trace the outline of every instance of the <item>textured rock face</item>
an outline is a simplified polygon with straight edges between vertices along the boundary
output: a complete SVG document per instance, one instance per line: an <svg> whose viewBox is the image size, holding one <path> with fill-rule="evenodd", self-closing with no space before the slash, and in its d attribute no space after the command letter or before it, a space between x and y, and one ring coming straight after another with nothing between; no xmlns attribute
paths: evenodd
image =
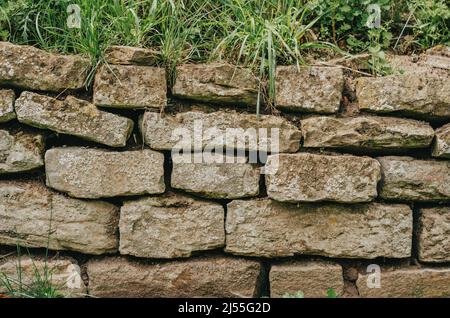
<svg viewBox="0 0 450 318"><path fill-rule="evenodd" d="M101 67L97 73L95 78L94 91L94 104L98 106L118 108L158 108L165 107L167 103L167 94L165 70L163 68L144 66L122 65L110 65Z"/></svg>
<svg viewBox="0 0 450 318"><path fill-rule="evenodd" d="M309 202L318 201L355 202L367 202L373 200L377 195L377 184L380 179L380 165L376 160L368 157L344 156L331 156L300 153L296 154L282 154L269 156L264 170L270 173L266 175L266 184L268 196L273 199L284 202Z"/></svg>
<svg viewBox="0 0 450 318"><path fill-rule="evenodd" d="M150 49L141 48L137 47L121 46L111 46L106 50L105 55L105 60L110 64L133 65L150 65L155 63L157 56L157 52Z"/></svg>
<svg viewBox="0 0 450 318"><path fill-rule="evenodd" d="M0 123L4 123L9 121L15 118L17 116L16 115L14 111L14 105L15 95L14 91L10 90L0 90Z"/></svg>
<svg viewBox="0 0 450 318"><path fill-rule="evenodd" d="M342 267L338 264L320 261L297 261L288 263L272 265L270 272L270 283L271 297L282 297L287 293L294 294L301 290L305 297L322 298L326 296L328 288L333 288L336 292L338 296L342 295L344 286Z"/></svg>
<svg viewBox="0 0 450 318"><path fill-rule="evenodd" d="M83 87L89 70L90 64L89 60L78 56L66 56L49 53L30 46L20 46L5 42L0 42L0 84L7 84L12 85L26 89L51 91L58 92L68 89L70 90L79 89Z"/></svg>
<svg viewBox="0 0 450 318"><path fill-rule="evenodd" d="M171 185L173 188L180 189L202 196L210 198L230 199L255 196L259 194L259 188L260 172L259 168L249 163L241 162L227 163L237 159L225 156L221 157L223 163L195 163L190 159L195 156L187 155L179 155L177 161L174 160L171 178Z"/></svg>
<svg viewBox="0 0 450 318"><path fill-rule="evenodd" d="M418 240L419 250L419 259L424 262L450 262L450 207L436 207L434 208L424 208L420 210Z"/></svg>
<svg viewBox="0 0 450 318"><path fill-rule="evenodd" d="M228 103L238 105L244 104L245 105L256 106L258 92L258 88L256 79L252 72L248 69L237 67L233 65L220 63L214 63L210 64L187 64L177 67L177 77L172 92L175 97L190 99L204 102L223 103Z"/></svg>
<svg viewBox="0 0 450 318"><path fill-rule="evenodd" d="M383 173L383 182L381 187L380 196L385 199L418 201L446 201L450 200L450 162L446 161L419 160L409 157L397 157L389 156L377 158L381 164Z"/></svg>
<svg viewBox="0 0 450 318"><path fill-rule="evenodd" d="M87 272L90 278L89 287L90 294L99 297L222 297L251 297L255 295L255 287L260 271L260 265L257 261L238 259L227 257L210 257L150 265L120 258L106 258L88 261Z"/></svg>
<svg viewBox="0 0 450 318"><path fill-rule="evenodd" d="M450 269L404 268L388 271L382 271L381 276L381 288L367 288L367 281L371 278L366 275L359 275L357 282L357 286L361 297L368 298L424 298L447 297L450 295Z"/></svg>
<svg viewBox="0 0 450 318"><path fill-rule="evenodd" d="M166 258L189 257L193 251L200 251L223 247L225 243L224 222L224 209L220 204L194 199L187 196L176 194L167 194L163 196L144 198L132 201L125 202L121 209L120 224L120 253L141 257L154 258Z"/></svg>
<svg viewBox="0 0 450 318"><path fill-rule="evenodd" d="M117 207L109 203L98 201L85 201L74 199L52 192L39 182L35 181L0 181L0 188L0 230L0 243L14 246L18 243L22 246L48 248L54 250L70 250L90 254L98 254L109 253L117 251L118 244L116 236L119 212Z"/></svg>
<svg viewBox="0 0 450 318"><path fill-rule="evenodd" d="M44 136L40 134L29 132L24 132L20 131L16 132L12 132L5 130L0 130L0 174L7 173L11 173L28 171L40 167L44 165L43 157L44 151Z"/></svg>
<svg viewBox="0 0 450 318"><path fill-rule="evenodd" d="M351 148L375 150L382 149L397 149L424 148L429 146L433 139L434 135L434 131L430 125L426 123L413 120L385 117L365 116L350 118L316 117L308 118L302 121L302 129L304 136L304 147Z"/></svg>
<svg viewBox="0 0 450 318"><path fill-rule="evenodd" d="M332 113L336 113L339 109L340 102L344 85L344 78L342 69L330 67L301 67L299 71L295 66L278 66L276 73L276 105L279 109L296 112Z"/></svg>
<svg viewBox="0 0 450 318"><path fill-rule="evenodd" d="M444 158L450 158L450 124L448 124L436 130L436 136L435 141L433 147L432 155L435 157Z"/></svg>
<svg viewBox="0 0 450 318"><path fill-rule="evenodd" d="M120 147L125 146L133 128L133 120L106 112L98 110L94 105L86 101L69 96L63 101L55 99L50 97L29 92L24 92L16 102L16 109L18 120L22 123L40 128L44 128L65 134L72 135L88 140L115 147Z"/></svg>
<svg viewBox="0 0 450 318"><path fill-rule="evenodd" d="M56 288L58 295L65 297L84 297L86 294L86 287L82 281L80 269L76 262L68 258L60 257L56 259L46 259L41 256L33 256L32 258L25 256L17 257L15 256L4 259L0 259L0 272L7 276L13 287L18 287L16 283L20 278L23 284L29 286L36 282L36 270L41 277L51 276L50 282L52 286ZM17 268L21 267L21 278L18 277ZM0 292L3 290L0 286Z"/></svg>
<svg viewBox="0 0 450 318"><path fill-rule="evenodd" d="M422 57L422 61L421 62L426 65L432 67L446 70L450 70L450 47L448 47L440 45L427 50L427 54Z"/></svg>
<svg viewBox="0 0 450 318"><path fill-rule="evenodd" d="M377 203L350 205L326 204L292 204L282 203L267 199L256 200L235 200L228 204L226 224L226 251L234 254L251 256L274 257L292 256L298 254L320 255L339 258L363 258L372 259L378 257L401 258L409 257L411 252L412 228L412 210L406 205L388 205Z"/></svg>
<svg viewBox="0 0 450 318"><path fill-rule="evenodd" d="M149 150L116 152L72 147L65 148L54 148L47 151L45 155L47 185L59 191L66 192L73 197L86 198L95 198L161 193L165 191L163 166L164 162L163 154Z"/></svg>
<svg viewBox="0 0 450 318"><path fill-rule="evenodd" d="M152 149L163 150L171 150L174 146L192 150L196 147L220 148L224 145L226 148L243 149L253 151L280 152L297 152L300 146L301 133L298 128L283 118L278 116L262 115L259 120L255 114L244 114L233 111L226 112L222 111L207 113L196 111L178 113L174 116L166 114L162 116L158 113L146 112L143 117L141 128L146 142ZM203 129L204 133L200 134L201 140L195 131ZM241 138L248 136L247 140Z"/></svg>

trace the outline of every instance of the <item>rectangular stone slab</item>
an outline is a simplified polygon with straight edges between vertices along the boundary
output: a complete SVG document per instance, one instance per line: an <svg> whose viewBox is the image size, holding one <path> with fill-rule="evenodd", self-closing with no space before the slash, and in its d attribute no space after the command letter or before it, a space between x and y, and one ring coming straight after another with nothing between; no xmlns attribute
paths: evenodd
<svg viewBox="0 0 450 318"><path fill-rule="evenodd" d="M347 205L334 204L330 203L314 204L301 203L297 204L282 203L268 199L258 199L256 200L235 200L228 204L226 223L226 246L225 251L233 254L260 257L281 257L292 256L297 254L316 255L339 258L360 258L373 259L378 257L397 258L405 258L410 256L412 241L412 210L406 205L396 204L390 205L375 203Z"/></svg>
<svg viewBox="0 0 450 318"><path fill-rule="evenodd" d="M157 60L158 52L150 49L136 47L122 46L111 46L106 50L105 55L105 61L110 64L129 65L149 65L156 64Z"/></svg>
<svg viewBox="0 0 450 318"><path fill-rule="evenodd" d="M420 261L425 262L450 262L450 207L446 206L439 207L425 208L420 209L418 236L418 252Z"/></svg>
<svg viewBox="0 0 450 318"><path fill-rule="evenodd" d="M116 235L118 227L119 209L112 204L101 201L86 201L70 198L49 190L45 185L37 181L6 181L0 181L0 240L0 244L13 245L19 244L26 247L35 247L48 248L52 250L69 250L89 254L99 254L116 252L118 248L118 240Z"/></svg>
<svg viewBox="0 0 450 318"><path fill-rule="evenodd" d="M450 124L448 124L443 126L436 130L436 137L434 141L433 147L432 154L433 157L442 158L450 158Z"/></svg>
<svg viewBox="0 0 450 318"><path fill-rule="evenodd" d="M45 155L46 181L48 186L59 191L65 192L74 197L95 199L94 198L164 193L165 189L164 178L164 158L163 154L147 149L140 151L129 151L119 152L84 148L68 147L66 148L54 148L47 151Z"/></svg>
<svg viewBox="0 0 450 318"><path fill-rule="evenodd" d="M281 152L297 152L300 146L301 132L296 126L280 116L261 115L259 120L255 114L245 114L232 111L219 111L208 113L197 111L190 111L173 115L150 112L146 112L141 120L141 130L146 143L153 149L160 150L171 150L175 147L191 150L207 147L212 148L226 147L228 149L235 149L276 153ZM249 139L242 139L249 135ZM196 128L200 130L197 134Z"/></svg>
<svg viewBox="0 0 450 318"><path fill-rule="evenodd" d="M185 195L170 193L162 196L148 197L130 201L125 201L121 208L120 225L120 253L139 257L156 258L170 258L189 257L195 251L201 251L223 247L225 243L224 218L224 210L221 204L201 200Z"/></svg>
<svg viewBox="0 0 450 318"><path fill-rule="evenodd" d="M218 256L216 257L195 258L182 261L175 261L157 264L157 263L140 262L120 257L112 257L90 260L87 264L87 273L89 277L89 294L97 297L117 298L122 297L151 298L163 298L168 297L172 298L221 297L256 297L256 287L261 267L259 261Z"/></svg>
<svg viewBox="0 0 450 318"><path fill-rule="evenodd" d="M124 147L133 129L133 121L127 118L100 110L94 105L86 101L78 99L72 96L65 97L65 100L58 100L54 98L29 92L23 92L16 102L16 111L19 122L39 128L47 129L61 133L76 136L88 140L114 147Z"/></svg>
<svg viewBox="0 0 450 318"><path fill-rule="evenodd" d="M272 199L284 202L302 202L333 201L347 203L365 202L372 201L377 195L377 184L381 176L379 163L374 159L367 157L361 157L345 155L330 156L305 153L283 154L269 156L265 166L267 195Z"/></svg>
<svg viewBox="0 0 450 318"><path fill-rule="evenodd" d="M16 118L16 115L14 109L15 94L13 90L8 90L2 89L4 90L0 90L0 123L4 123Z"/></svg>
<svg viewBox="0 0 450 318"><path fill-rule="evenodd" d="M62 55L50 53L30 46L16 45L6 42L0 42L0 84L6 84L11 85L25 89L57 92L61 92L68 89L74 90L83 88L90 68L90 63L88 59L75 55Z"/></svg>

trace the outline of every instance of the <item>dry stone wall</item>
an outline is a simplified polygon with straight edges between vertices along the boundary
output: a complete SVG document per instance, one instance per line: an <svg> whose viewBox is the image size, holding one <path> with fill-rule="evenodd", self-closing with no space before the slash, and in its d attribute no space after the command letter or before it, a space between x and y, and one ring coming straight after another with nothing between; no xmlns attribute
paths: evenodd
<svg viewBox="0 0 450 318"><path fill-rule="evenodd" d="M156 66L154 50L128 47L110 47L106 53L107 64L97 68L91 95L83 89L89 70L89 61L82 57L52 54L32 47L0 42L0 252L10 253L17 244L30 249L30 258L21 259L25 274L32 272L33 260L40 271L47 262L54 270L53 280L65 297L281 297L301 291L305 297L324 297L331 287L340 297L450 297L450 60L447 47L432 50L415 59L399 56L390 58L400 71L384 77L357 77L337 66L281 66L276 69L276 112L267 110L260 117L255 114L259 83L250 70L223 63L178 65L173 87L168 87L165 69ZM0 257L0 271L14 278L18 256ZM43 259L44 250L50 250L51 260Z"/></svg>

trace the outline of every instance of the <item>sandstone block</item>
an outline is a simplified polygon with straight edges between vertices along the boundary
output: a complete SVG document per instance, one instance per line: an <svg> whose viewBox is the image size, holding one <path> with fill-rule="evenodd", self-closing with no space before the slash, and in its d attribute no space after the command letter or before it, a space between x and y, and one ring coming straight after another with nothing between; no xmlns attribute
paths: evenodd
<svg viewBox="0 0 450 318"><path fill-rule="evenodd" d="M15 94L13 90L0 90L0 123L4 123L16 118L16 115L14 109Z"/></svg>
<svg viewBox="0 0 450 318"><path fill-rule="evenodd" d="M109 64L130 65L150 65L155 64L157 57L158 52L150 49L136 47L122 46L111 46L106 50L105 55L105 59Z"/></svg>
<svg viewBox="0 0 450 318"><path fill-rule="evenodd" d="M424 208L420 209L418 239L419 253L419 259L424 262L450 262L450 207L441 206L443 207Z"/></svg>
<svg viewBox="0 0 450 318"><path fill-rule="evenodd" d="M432 153L433 157L444 158L450 158L450 124L448 124L436 130L436 137L433 145L433 149Z"/></svg>

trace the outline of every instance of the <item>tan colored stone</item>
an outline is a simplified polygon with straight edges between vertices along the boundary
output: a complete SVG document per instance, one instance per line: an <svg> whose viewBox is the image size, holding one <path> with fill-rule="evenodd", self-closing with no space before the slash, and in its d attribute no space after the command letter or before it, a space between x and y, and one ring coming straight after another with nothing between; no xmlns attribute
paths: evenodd
<svg viewBox="0 0 450 318"><path fill-rule="evenodd" d="M317 255L340 258L362 258L373 259L377 257L400 258L410 257L412 240L412 210L406 205L389 205L377 203L346 205L328 203L316 204L301 203L297 204L282 203L268 199L258 199L256 200L235 200L228 204L226 223L226 252L239 255L263 257L279 257L292 256L296 254Z"/></svg>
<svg viewBox="0 0 450 318"><path fill-rule="evenodd" d="M225 244L224 221L224 209L220 204L196 199L183 195L170 193L162 196L144 198L132 201L126 201L121 209L120 224L120 253L139 257L156 258L166 258L189 257L195 251L203 251L221 247Z"/></svg>
<svg viewBox="0 0 450 318"><path fill-rule="evenodd" d="M399 157L390 156L377 158L382 167L383 177L383 181L381 186L380 197L386 199L416 201L446 201L450 200L450 162L445 161L427 160L418 160L411 157Z"/></svg>
<svg viewBox="0 0 450 318"><path fill-rule="evenodd" d="M14 109L15 94L13 90L0 90L0 123L4 123L16 118L16 115Z"/></svg>
<svg viewBox="0 0 450 318"><path fill-rule="evenodd" d="M67 89L72 90L80 89L84 86L89 71L90 65L89 60L75 55L61 55L50 53L44 51L30 46L16 45L6 42L0 42L0 84L7 84L19 87L24 89L48 91L60 92Z"/></svg>
<svg viewBox="0 0 450 318"><path fill-rule="evenodd" d="M258 89L257 81L251 70L224 63L212 63L210 64L186 64L177 67L177 71L176 80L172 90L174 96L179 98L195 100L204 102L223 103L238 105L242 105L256 106L257 101Z"/></svg>
<svg viewBox="0 0 450 318"><path fill-rule="evenodd" d="M194 163L195 157L189 153L182 155L178 155L176 161L172 155L174 162L171 177L171 186L176 189L180 189L192 193L209 198L226 199L231 199L257 196L259 192L260 169L254 165L240 161L238 162L241 158L235 158L231 156L226 156L218 155L217 158L221 157L222 163Z"/></svg>
<svg viewBox="0 0 450 318"><path fill-rule="evenodd" d="M163 193L165 189L164 178L164 158L163 154L150 150L117 152L95 149L68 147L66 148L54 148L47 151L45 155L45 161L47 185L59 191L66 192L73 197L86 198L94 198Z"/></svg>
<svg viewBox="0 0 450 318"><path fill-rule="evenodd" d="M45 145L44 136L41 134L31 132L19 131L11 132L7 130L0 130L0 174L9 173L23 172L35 169L43 166L44 164L43 158Z"/></svg>
<svg viewBox="0 0 450 318"><path fill-rule="evenodd" d="M448 46L439 45L427 50L426 54L422 56L420 62L425 65L432 67L446 70L450 70L450 47Z"/></svg>
<svg viewBox="0 0 450 318"><path fill-rule="evenodd" d="M114 297L163 298L168 297L175 298L182 297L186 298L205 297L251 297L256 295L256 285L260 271L260 265L257 261L232 258L228 257L216 257L200 258L156 264L151 264L129 260L117 257L110 257L97 260L90 260L87 264L87 271L89 278L89 294L98 297Z"/></svg>
<svg viewBox="0 0 450 318"><path fill-rule="evenodd" d="M238 149L243 150L272 152L297 152L300 146L301 131L287 120L281 117L268 115L261 115L259 120L255 114L244 114L233 111L220 111L209 113L205 113L197 111L189 111L173 115L150 112L145 113L141 122L141 130L147 143L152 149L163 150L171 150L175 147L193 150L198 144L202 147L216 148ZM196 140L198 128L203 132L201 141ZM248 135L249 139L239 142Z"/></svg>
<svg viewBox="0 0 450 318"><path fill-rule="evenodd" d="M93 99L95 105L105 107L134 109L143 108L154 108L159 109L167 106L167 89L165 69L156 67L128 65L105 65L98 70L95 78Z"/></svg>
<svg viewBox="0 0 450 318"><path fill-rule="evenodd" d="M158 52L150 49L136 47L124 46L111 46L106 50L105 55L105 61L110 64L131 65L150 65L155 64L157 58Z"/></svg>
<svg viewBox="0 0 450 318"><path fill-rule="evenodd" d="M381 271L381 288L367 288L367 281L372 278L365 275L360 275L357 281L357 285L360 296L364 298L423 298L450 297L450 269L413 268L402 268L394 270Z"/></svg>
<svg viewBox="0 0 450 318"><path fill-rule="evenodd" d="M16 102L16 111L19 122L32 126L51 130L60 133L77 136L78 137L114 147L124 147L133 129L133 121L130 119L99 110L96 106L86 101L78 99L72 96L65 97L65 100L59 100L50 97L29 92L23 92L20 97Z"/></svg>
<svg viewBox="0 0 450 318"><path fill-rule="evenodd" d="M340 102L344 85L344 78L342 69L335 67L302 67L298 69L294 66L278 66L276 73L276 94L275 103L277 108L288 111L299 112L330 113L335 113L339 110Z"/></svg>
<svg viewBox="0 0 450 318"><path fill-rule="evenodd" d="M420 148L427 148L431 143L434 136L434 131L431 126L427 123L409 119L405 119L386 117L364 116L350 118L322 117L313 117L302 120L302 130L304 137L304 147L311 147L318 148L322 147L333 148L349 148L374 150L389 149L399 150L403 149Z"/></svg>
<svg viewBox="0 0 450 318"><path fill-rule="evenodd" d="M324 298L327 294L328 289L333 289L339 297L343 293L344 285L342 268L339 264L321 261L296 261L292 262L272 265L270 272L270 285L271 297L282 297L287 294L294 295L301 290L305 298Z"/></svg>
<svg viewBox="0 0 450 318"><path fill-rule="evenodd" d="M101 201L86 201L70 198L51 191L38 181L0 181L0 224L0 244L15 246L17 244L28 247L40 247L55 250L70 250L90 254L99 254L116 252L118 248L117 232L119 219L119 209L112 204Z"/></svg>
<svg viewBox="0 0 450 318"><path fill-rule="evenodd" d="M436 137L434 141L433 147L432 154L433 157L444 158L450 158L450 124L447 124L436 130Z"/></svg>
<svg viewBox="0 0 450 318"><path fill-rule="evenodd" d="M346 203L365 202L372 201L377 195L377 184L380 179L380 165L376 160L368 157L361 157L346 155L332 156L303 153L283 154L269 156L265 167L266 175L266 185L268 196L273 199L284 202L302 202L333 201Z"/></svg>
<svg viewBox="0 0 450 318"><path fill-rule="evenodd" d="M424 262L450 262L450 207L441 206L443 207L423 208L420 211L418 237L418 245L419 259Z"/></svg>

